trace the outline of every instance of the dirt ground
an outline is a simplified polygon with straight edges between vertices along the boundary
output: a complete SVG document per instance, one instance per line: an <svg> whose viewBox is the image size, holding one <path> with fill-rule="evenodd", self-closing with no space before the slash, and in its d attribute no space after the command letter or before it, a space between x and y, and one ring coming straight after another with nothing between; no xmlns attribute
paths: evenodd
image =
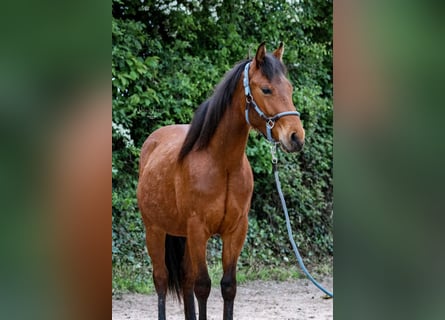
<svg viewBox="0 0 445 320"><path fill-rule="evenodd" d="M325 295L306 279L300 279L285 282L267 281L253 281L238 286L234 309L234 318L238 320L265 320L274 319L298 320L309 319L322 320L333 319L333 299L324 299ZM113 299L112 320L124 320L157 319L157 295L124 294L119 300ZM219 288L213 286L208 302L208 320L222 319L223 302ZM169 296L166 307L167 316L168 320L184 320L182 304L177 303ZM331 292L333 288L333 281L330 276L319 282Z"/></svg>

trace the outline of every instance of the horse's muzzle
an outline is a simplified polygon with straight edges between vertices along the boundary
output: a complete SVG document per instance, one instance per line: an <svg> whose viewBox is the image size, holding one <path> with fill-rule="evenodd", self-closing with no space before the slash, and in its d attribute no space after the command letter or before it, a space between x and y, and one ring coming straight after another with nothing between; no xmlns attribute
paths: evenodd
<svg viewBox="0 0 445 320"><path fill-rule="evenodd" d="M294 131L290 136L289 143L289 145L284 145L285 149L289 152L300 152L303 147L304 143L304 139L300 139Z"/></svg>

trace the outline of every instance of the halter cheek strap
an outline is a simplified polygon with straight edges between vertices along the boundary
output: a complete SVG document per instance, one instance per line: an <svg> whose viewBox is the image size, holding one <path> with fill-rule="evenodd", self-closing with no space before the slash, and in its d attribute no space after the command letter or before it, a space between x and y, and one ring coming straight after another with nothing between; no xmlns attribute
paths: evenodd
<svg viewBox="0 0 445 320"><path fill-rule="evenodd" d="M250 106L252 106L255 111L266 123L266 133L265 137L272 143L278 143L272 136L272 130L274 126L276 121L283 117L288 116L300 116L300 113L296 111L288 111L279 113L271 117L266 116L266 115L258 106L255 102L251 93L249 82L249 78L248 74L250 66L250 62L246 64L244 71L243 85L245 90L246 102L245 114L246 122L251 126L250 122L249 117Z"/></svg>

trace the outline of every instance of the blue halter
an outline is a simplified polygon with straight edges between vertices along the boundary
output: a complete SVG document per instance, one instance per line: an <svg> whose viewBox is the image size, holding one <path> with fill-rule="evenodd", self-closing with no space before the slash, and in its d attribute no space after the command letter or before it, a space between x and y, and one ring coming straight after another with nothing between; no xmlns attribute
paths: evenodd
<svg viewBox="0 0 445 320"><path fill-rule="evenodd" d="M249 82L249 78L248 74L250 65L250 62L246 64L244 71L244 75L243 84L245 89L246 103L245 114L246 122L251 126L249 119L249 113L251 104L252 105L257 114L266 122L266 133L265 137L272 143L277 143L277 141L273 139L272 134L272 130L274 126L276 121L285 116L289 116L291 115L300 117L300 113L296 111L288 111L279 113L271 117L266 116L265 114L258 106L255 102L251 93Z"/></svg>

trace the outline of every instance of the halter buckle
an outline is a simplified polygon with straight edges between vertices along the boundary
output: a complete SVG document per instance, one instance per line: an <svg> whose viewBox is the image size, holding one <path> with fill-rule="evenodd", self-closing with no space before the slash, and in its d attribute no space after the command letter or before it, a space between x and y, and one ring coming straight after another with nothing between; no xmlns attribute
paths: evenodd
<svg viewBox="0 0 445 320"><path fill-rule="evenodd" d="M270 129L272 129L274 127L275 123L272 119L270 119L266 122L266 126Z"/></svg>

